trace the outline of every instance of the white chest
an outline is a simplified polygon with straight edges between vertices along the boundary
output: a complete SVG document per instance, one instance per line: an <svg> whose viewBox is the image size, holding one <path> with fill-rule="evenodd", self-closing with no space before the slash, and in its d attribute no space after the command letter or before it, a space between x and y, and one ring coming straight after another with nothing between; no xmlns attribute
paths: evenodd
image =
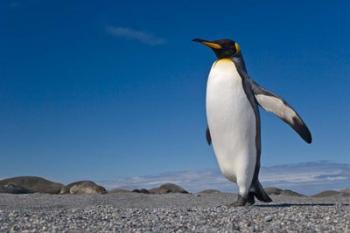
<svg viewBox="0 0 350 233"><path fill-rule="evenodd" d="M206 107L208 124L216 157L222 172L228 178L234 180L236 175L242 168L246 169L252 165L255 166L256 149L255 144L256 127L255 114L245 93L242 84L242 80L233 62L228 59L222 59L214 63L210 72L207 85Z"/></svg>

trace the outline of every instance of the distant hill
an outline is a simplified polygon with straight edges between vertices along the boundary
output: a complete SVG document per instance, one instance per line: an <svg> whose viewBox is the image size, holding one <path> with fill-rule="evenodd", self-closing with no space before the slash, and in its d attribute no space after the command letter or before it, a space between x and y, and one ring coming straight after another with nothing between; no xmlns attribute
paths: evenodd
<svg viewBox="0 0 350 233"><path fill-rule="evenodd" d="M267 167L262 167L260 174L260 179L264 187L278 187L284 190L292 190L297 193L301 194L310 195L326 190L340 190L349 185L350 181L350 164L333 163L326 161L313 162L290 164L279 165ZM115 188L134 189L144 188L149 189L165 183L174 183L179 185L190 192L195 193L207 189L216 189L223 192L237 192L236 186L225 178L217 168L197 171L181 171L161 173L148 176L141 176L117 179L106 181L100 181L106 188L110 190Z"/></svg>

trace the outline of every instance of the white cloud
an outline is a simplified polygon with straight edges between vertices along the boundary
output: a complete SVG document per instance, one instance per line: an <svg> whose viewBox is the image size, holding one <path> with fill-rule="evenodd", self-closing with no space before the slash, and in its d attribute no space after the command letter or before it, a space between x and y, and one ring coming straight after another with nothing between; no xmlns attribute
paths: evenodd
<svg viewBox="0 0 350 233"><path fill-rule="evenodd" d="M350 164L345 164L333 163L325 161L302 163L286 165L281 165L269 167L262 167L260 174L260 180L265 187L271 186L275 186L287 189L291 189L298 192L306 194L311 194L328 189L341 189L350 186ZM99 182L109 189L118 187L131 189L136 188L149 188L158 186L164 183L175 183L192 192L197 192L206 189L217 189L229 192L236 191L236 186L221 175L218 170L204 170L200 171L183 171L163 173L158 175L137 177L133 177L122 179L118 179L111 181L105 181Z"/></svg>
<svg viewBox="0 0 350 233"><path fill-rule="evenodd" d="M106 31L110 34L116 37L124 38L128 39L132 39L151 46L161 45L165 43L165 39L156 36L150 33L133 29L132 28L124 27L106 26Z"/></svg>

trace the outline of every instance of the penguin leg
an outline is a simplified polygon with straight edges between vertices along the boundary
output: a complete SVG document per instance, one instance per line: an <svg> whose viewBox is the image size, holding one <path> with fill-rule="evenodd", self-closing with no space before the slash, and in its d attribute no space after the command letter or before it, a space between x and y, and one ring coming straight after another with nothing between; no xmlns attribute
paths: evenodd
<svg viewBox="0 0 350 233"><path fill-rule="evenodd" d="M233 203L228 206L230 207L235 207L246 206L250 206L254 204L255 202L254 197L254 193L250 192L245 197L240 195L239 193L237 199L234 203Z"/></svg>
<svg viewBox="0 0 350 233"><path fill-rule="evenodd" d="M254 193L250 191L251 184L252 180L248 178L252 176L246 176L243 172L241 173L245 175L243 175L237 177L237 183L239 190L238 198L237 199L232 205L233 206L244 206L253 205L255 202L254 197Z"/></svg>

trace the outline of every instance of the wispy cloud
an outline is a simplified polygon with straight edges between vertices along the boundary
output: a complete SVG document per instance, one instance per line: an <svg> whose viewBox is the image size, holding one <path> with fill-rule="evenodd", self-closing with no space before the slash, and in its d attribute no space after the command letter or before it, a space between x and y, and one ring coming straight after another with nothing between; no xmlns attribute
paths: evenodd
<svg viewBox="0 0 350 233"><path fill-rule="evenodd" d="M324 161L315 162L281 165L269 167L263 167L259 178L265 187L272 186L295 190L295 191L306 194L312 194L327 189L341 189L350 186L350 164L343 164ZM187 171L171 172L150 176L133 177L122 179L118 179L110 181L101 181L109 189L117 187L127 188L131 189L136 188L149 188L157 186L164 183L175 183L180 185L192 192L197 192L207 188L231 192L236 190L235 185L225 179L218 170L204 170L200 171Z"/></svg>
<svg viewBox="0 0 350 233"><path fill-rule="evenodd" d="M164 44L166 41L162 38L154 35L148 32L132 29L134 28L123 27L107 26L106 29L107 33L108 33L116 37L124 38L129 39L135 40L145 44L153 46L160 45Z"/></svg>

